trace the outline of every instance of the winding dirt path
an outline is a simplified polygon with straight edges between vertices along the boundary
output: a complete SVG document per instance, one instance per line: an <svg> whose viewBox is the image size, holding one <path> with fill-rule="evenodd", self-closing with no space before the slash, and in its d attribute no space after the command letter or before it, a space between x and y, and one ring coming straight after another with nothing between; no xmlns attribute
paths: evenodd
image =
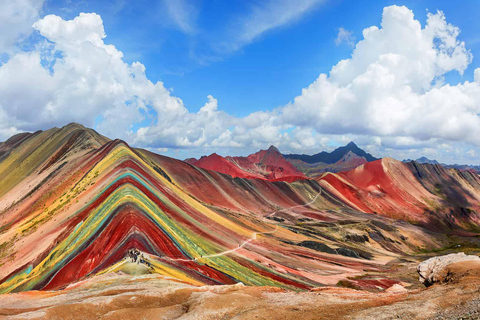
<svg viewBox="0 0 480 320"><path fill-rule="evenodd" d="M195 259L175 259L167 257L161 257L161 259L165 260L187 262L192 261L196 261L199 259L212 258L221 256L238 251L239 250L249 243L257 239L257 235L273 234L277 232L279 228L278 224L275 224L275 228L273 230L264 232L254 232L251 238L244 241L236 248L217 253L194 258ZM271 224L271 222L266 220L277 213L282 212L296 208L308 206L315 202L322 193L322 190L320 186L320 190L314 198L310 202L300 205L298 205L283 209L274 211L262 219L265 223Z"/></svg>

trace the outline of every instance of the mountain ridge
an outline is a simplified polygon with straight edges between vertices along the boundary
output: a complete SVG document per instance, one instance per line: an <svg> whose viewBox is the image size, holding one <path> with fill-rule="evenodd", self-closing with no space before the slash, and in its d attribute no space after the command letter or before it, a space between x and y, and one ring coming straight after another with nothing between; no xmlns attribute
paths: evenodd
<svg viewBox="0 0 480 320"><path fill-rule="evenodd" d="M227 174L233 177L250 178L284 181L294 181L300 179L306 179L306 176L293 165L285 159L278 149L273 145L268 148L246 156L229 156L223 157L215 153L213 153L208 156L203 156L199 159L191 158L185 159L185 162L196 166L205 169L213 170L222 173Z"/></svg>
<svg viewBox="0 0 480 320"><path fill-rule="evenodd" d="M360 157L364 157L368 162L379 160L370 154L361 149L352 141L346 145L342 147L337 148L331 152L322 151L322 152L313 155L297 154L284 154L285 159L296 159L310 164L322 162L328 164L332 164L340 160L344 155L350 151Z"/></svg>
<svg viewBox="0 0 480 320"><path fill-rule="evenodd" d="M414 160L410 159L405 159L401 161L407 163L413 161L414 161L418 163L426 164L441 164L438 161L433 159L433 160L428 158L424 156L421 157Z"/></svg>
<svg viewBox="0 0 480 320"><path fill-rule="evenodd" d="M478 173L480 173L480 165L456 164L458 163L452 164L441 163L434 159L430 159L424 156L421 157L415 160L410 159L406 159L402 160L402 162L407 163L414 162L423 164L427 164L440 165L446 168L452 168L467 171L472 171Z"/></svg>

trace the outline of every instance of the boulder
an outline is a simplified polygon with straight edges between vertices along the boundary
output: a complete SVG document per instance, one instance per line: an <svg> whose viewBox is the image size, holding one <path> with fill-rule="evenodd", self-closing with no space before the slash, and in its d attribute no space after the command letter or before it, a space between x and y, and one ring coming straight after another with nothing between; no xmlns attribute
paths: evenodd
<svg viewBox="0 0 480 320"><path fill-rule="evenodd" d="M444 269L451 264L464 261L476 261L480 262L480 257L473 255L466 255L462 252L458 253L454 253L442 256L434 257L420 263L417 268L417 271L419 275L419 281L427 287L432 285L438 282L443 282L445 275Z"/></svg>
<svg viewBox="0 0 480 320"><path fill-rule="evenodd" d="M409 291L400 284L397 283L393 285L385 290L385 292L395 294L400 294L408 292Z"/></svg>

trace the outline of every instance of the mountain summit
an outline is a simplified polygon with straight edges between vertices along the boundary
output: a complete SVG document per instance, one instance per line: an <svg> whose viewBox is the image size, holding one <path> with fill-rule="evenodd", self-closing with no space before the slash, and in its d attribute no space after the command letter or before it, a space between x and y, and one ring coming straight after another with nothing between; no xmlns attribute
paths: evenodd
<svg viewBox="0 0 480 320"><path fill-rule="evenodd" d="M321 162L327 164L332 164L337 162L343 158L350 151L360 157L364 157L367 162L378 160L370 154L361 149L352 141L347 144L346 146L340 147L329 153L325 151L312 155L298 154L290 154L284 155L285 158L290 159L296 159L310 164L317 163Z"/></svg>
<svg viewBox="0 0 480 320"><path fill-rule="evenodd" d="M284 157L276 147L272 145L266 150L262 150L244 157L230 157L232 156L223 157L216 154L212 154L208 156L203 156L198 160L191 158L184 160L187 162L198 167L205 169L212 170L229 175L233 177L266 179L270 180L293 181L306 178L306 176L287 160Z"/></svg>

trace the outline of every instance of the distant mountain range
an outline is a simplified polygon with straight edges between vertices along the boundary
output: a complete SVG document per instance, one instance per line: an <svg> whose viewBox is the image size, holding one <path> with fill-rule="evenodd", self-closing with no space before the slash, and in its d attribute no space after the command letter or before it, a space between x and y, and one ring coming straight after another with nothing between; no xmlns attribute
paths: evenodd
<svg viewBox="0 0 480 320"><path fill-rule="evenodd" d="M340 147L329 153L325 151L312 155L298 154L284 154L285 159L296 159L310 164L317 163L321 162L327 164L332 164L337 162L340 160L350 151L357 156L365 158L367 162L378 160L370 154L359 148L354 142L349 142L346 146Z"/></svg>
<svg viewBox="0 0 480 320"><path fill-rule="evenodd" d="M415 160L409 159L404 159L403 162L406 163L414 161L418 163L425 164L441 165L442 166L446 168L452 168L467 171L472 171L478 173L480 173L480 166L471 165L453 164L449 164L441 163L436 160L431 160L424 156L421 157Z"/></svg>
<svg viewBox="0 0 480 320"><path fill-rule="evenodd" d="M270 180L293 181L307 178L304 174L293 165L285 159L276 147L270 146L267 150L263 150L245 157L233 157L229 156L223 157L215 153L208 156L202 156L200 159L190 158L184 161L201 168L215 171L229 175L233 177L248 178L254 178Z"/></svg>
<svg viewBox="0 0 480 320"><path fill-rule="evenodd" d="M424 156L421 157L415 160L409 159L405 159L401 162L407 163L413 161L418 162L416 163L427 164L441 164L438 161L429 159Z"/></svg>
<svg viewBox="0 0 480 320"><path fill-rule="evenodd" d="M358 147L353 141L346 145L338 148L330 152L323 151L314 155L298 154L283 154L274 146L270 146L267 150L263 150L245 157L234 157L228 156L224 157L214 153L207 156L202 156L200 159L190 158L184 161L201 168L211 170L230 175L233 177L250 178L291 182L296 180L317 177L326 172L336 173L349 171L361 165L378 160L378 159ZM480 173L480 166L454 164L452 165L441 163L423 156L415 160L409 159L405 159L401 162L407 163L414 162L422 164L440 165L446 168L451 168L478 173Z"/></svg>
<svg viewBox="0 0 480 320"><path fill-rule="evenodd" d="M203 156L199 159L191 158L184 160L188 163L204 169L213 170L236 177L245 178L256 178L269 180L292 181L318 176L324 172L338 172L347 171L365 163L377 160L375 157L359 148L355 143L351 142L345 146L340 147L329 153L324 151L314 155L294 155L296 154L282 155L275 146L270 146L267 150L263 150L245 157L234 157L228 156L224 157L214 153L208 156Z"/></svg>
<svg viewBox="0 0 480 320"><path fill-rule="evenodd" d="M348 171L368 162L379 160L358 147L354 142L350 142L346 146L340 147L329 153L324 151L313 155L287 154L283 156L294 165L298 169L308 176L313 177L317 176L325 172L337 172Z"/></svg>

